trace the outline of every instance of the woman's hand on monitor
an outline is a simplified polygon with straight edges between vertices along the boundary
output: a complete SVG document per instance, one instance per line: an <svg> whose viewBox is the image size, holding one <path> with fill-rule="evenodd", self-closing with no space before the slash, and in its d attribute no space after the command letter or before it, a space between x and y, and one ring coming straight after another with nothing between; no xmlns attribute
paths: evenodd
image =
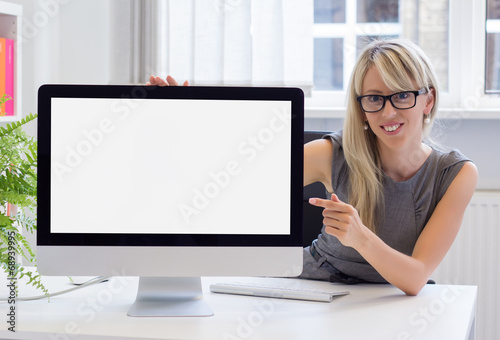
<svg viewBox="0 0 500 340"><path fill-rule="evenodd" d="M167 86L179 86L179 84L173 77L169 75L165 80L160 77L155 76L151 75L149 79L149 82L145 83L148 85ZM187 81L188 80L184 81L183 86L189 86L189 82Z"/></svg>

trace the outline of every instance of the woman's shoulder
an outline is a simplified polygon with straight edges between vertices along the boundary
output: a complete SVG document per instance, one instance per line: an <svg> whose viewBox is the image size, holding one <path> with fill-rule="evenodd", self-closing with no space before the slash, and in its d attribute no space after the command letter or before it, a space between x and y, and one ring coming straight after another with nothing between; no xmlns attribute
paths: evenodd
<svg viewBox="0 0 500 340"><path fill-rule="evenodd" d="M336 145L336 147L341 149L343 147L343 143L342 139L343 135L343 130L339 130L337 131L332 132L328 133L325 133L322 138L323 139L331 140L334 145L334 148Z"/></svg>
<svg viewBox="0 0 500 340"><path fill-rule="evenodd" d="M454 148L448 148L432 146L433 151L430 155L434 157L434 162L439 170L445 170L456 165L461 164L465 162L472 162L472 160L465 155L459 150Z"/></svg>
<svg viewBox="0 0 500 340"><path fill-rule="evenodd" d="M433 158L431 165L434 169L435 174L432 178L432 181L429 177L427 180L434 183L434 190L440 200L450 185L467 163L472 162L470 159L457 149L446 149L434 147L431 155Z"/></svg>

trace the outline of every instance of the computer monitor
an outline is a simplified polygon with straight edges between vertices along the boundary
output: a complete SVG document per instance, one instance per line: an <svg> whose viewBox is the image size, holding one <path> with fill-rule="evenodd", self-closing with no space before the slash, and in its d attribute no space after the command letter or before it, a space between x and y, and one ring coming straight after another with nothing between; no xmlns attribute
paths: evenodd
<svg viewBox="0 0 500 340"><path fill-rule="evenodd" d="M38 192L37 265L41 275L100 276L140 276L138 297L128 314L133 316L188 315L212 315L211 310L202 304L200 276L298 276L302 269L303 106L303 92L298 88L182 87L81 85L43 85L38 91Z"/></svg>

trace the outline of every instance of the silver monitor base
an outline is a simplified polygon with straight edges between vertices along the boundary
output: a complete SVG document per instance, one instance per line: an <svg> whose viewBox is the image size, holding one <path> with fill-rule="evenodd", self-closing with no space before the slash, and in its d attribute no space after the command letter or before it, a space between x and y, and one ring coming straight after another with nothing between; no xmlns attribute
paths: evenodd
<svg viewBox="0 0 500 340"><path fill-rule="evenodd" d="M160 317L205 316L213 316L213 312L203 299L200 277L140 277L136 300L128 312L128 316L139 317L145 317L149 316Z"/></svg>

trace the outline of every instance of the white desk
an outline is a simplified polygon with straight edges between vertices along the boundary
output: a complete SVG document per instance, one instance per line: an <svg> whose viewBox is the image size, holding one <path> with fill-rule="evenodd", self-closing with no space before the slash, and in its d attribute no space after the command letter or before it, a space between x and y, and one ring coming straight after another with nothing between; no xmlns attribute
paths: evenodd
<svg viewBox="0 0 500 340"><path fill-rule="evenodd" d="M411 339L475 339L475 307L477 290L475 286L427 285L417 297L409 297L390 285L368 285L340 286L351 290L351 295L339 297L330 303L311 302L227 295L210 293L208 289L210 282L243 281L242 278L202 278L207 303L213 308L216 316L196 318L127 318L126 313L135 298L138 278L119 278L64 295L51 298L50 303L45 300L25 302L17 301L16 334L7 330L6 316L8 304L0 302L0 312L3 316L0 328L0 339L123 339L292 339L392 339L396 340ZM267 279L247 278L248 282L266 280L307 287L332 288L336 285L325 282L285 279ZM51 292L69 287L67 278L48 278L44 279ZM5 278L1 278L0 296L6 297L7 290ZM35 290L19 285L22 295L31 295Z"/></svg>

